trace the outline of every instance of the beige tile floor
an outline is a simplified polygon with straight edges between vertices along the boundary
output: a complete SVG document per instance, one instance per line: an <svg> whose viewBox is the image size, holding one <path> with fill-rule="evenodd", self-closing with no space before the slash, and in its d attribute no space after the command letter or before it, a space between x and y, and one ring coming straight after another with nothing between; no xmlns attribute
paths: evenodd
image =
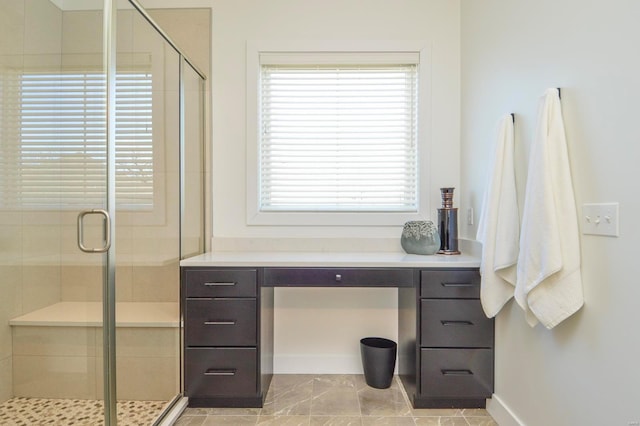
<svg viewBox="0 0 640 426"><path fill-rule="evenodd" d="M368 387L362 375L275 375L273 379L263 408L224 409L220 408L187 408L175 424L177 426L243 425L326 426L409 425L486 426L497 426L497 424L484 409L412 409L403 388L396 377L389 389L380 390Z"/></svg>

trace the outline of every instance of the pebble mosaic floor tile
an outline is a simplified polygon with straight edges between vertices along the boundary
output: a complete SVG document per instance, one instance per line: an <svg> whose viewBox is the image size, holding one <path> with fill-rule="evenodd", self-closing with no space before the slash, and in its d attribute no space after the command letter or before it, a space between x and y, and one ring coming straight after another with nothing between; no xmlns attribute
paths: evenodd
<svg viewBox="0 0 640 426"><path fill-rule="evenodd" d="M13 398L0 405L0 426L37 426L41 425L64 426L97 426L104 425L103 416L103 401L91 400L64 399L19 398ZM166 401L122 401L117 403L118 425L127 426L150 426L162 412L167 403Z"/></svg>

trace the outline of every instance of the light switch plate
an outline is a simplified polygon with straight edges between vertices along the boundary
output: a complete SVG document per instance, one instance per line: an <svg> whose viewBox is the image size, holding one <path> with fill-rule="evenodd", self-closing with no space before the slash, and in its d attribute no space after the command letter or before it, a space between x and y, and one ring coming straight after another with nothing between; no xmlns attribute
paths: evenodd
<svg viewBox="0 0 640 426"><path fill-rule="evenodd" d="M619 203L595 203L593 204L583 204L582 213L582 221L581 225L583 234L619 237L619 219L618 215Z"/></svg>

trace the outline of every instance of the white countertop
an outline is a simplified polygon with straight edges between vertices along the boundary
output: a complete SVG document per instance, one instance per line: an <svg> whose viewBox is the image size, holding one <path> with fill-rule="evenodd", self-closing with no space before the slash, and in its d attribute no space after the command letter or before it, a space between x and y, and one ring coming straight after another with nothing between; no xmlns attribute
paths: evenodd
<svg viewBox="0 0 640 426"><path fill-rule="evenodd" d="M209 252L180 261L180 266L187 267L381 267L432 268L454 268L479 267L480 257L465 253L458 255L417 255L393 252L349 253L325 252Z"/></svg>

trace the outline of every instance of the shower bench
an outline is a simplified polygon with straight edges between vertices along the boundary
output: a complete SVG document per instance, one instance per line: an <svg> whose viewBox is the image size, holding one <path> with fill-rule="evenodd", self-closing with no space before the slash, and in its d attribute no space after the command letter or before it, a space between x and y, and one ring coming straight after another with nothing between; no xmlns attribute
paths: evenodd
<svg viewBox="0 0 640 426"><path fill-rule="evenodd" d="M98 399L102 397L102 302L72 302L66 301L53 304L10 320L13 344L13 379L15 396L46 398ZM118 398L125 400L169 400L179 393L180 319L179 303L159 302L117 302L116 306L117 374Z"/></svg>

